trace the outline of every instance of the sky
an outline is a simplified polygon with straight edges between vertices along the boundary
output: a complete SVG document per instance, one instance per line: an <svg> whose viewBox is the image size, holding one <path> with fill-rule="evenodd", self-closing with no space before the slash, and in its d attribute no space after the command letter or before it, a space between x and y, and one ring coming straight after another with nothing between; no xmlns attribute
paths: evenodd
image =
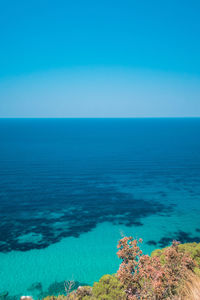
<svg viewBox="0 0 200 300"><path fill-rule="evenodd" d="M175 117L200 117L200 0L170 0L166 1L154 0L129 0L119 1L104 0L98 1L84 0L28 0L0 0L0 117Z"/></svg>

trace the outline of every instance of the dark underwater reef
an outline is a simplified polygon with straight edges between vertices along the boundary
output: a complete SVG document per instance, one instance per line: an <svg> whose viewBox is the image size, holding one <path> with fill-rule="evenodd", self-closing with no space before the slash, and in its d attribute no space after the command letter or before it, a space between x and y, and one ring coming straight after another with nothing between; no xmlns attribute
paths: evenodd
<svg viewBox="0 0 200 300"><path fill-rule="evenodd" d="M105 222L110 222L114 224L122 224L128 226L143 226L142 220L146 217L156 214L169 216L175 206L161 203L153 199L151 200L137 199L132 195L128 193L117 192L113 188L102 188L104 189L96 188L92 193L87 193L79 195L68 195L67 199L62 197L57 199L40 199L40 201L30 201L32 200L13 202L2 207L0 215L1 219L0 228L0 252L8 252L13 250L26 251L32 249L39 249L47 247L52 244L58 242L65 237L78 237L82 234L88 232L94 228L100 223Z"/></svg>

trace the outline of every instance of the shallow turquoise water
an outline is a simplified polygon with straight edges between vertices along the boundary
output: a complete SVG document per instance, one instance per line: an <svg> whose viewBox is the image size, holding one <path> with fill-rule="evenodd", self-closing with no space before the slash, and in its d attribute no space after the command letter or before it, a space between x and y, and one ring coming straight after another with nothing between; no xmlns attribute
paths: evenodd
<svg viewBox="0 0 200 300"><path fill-rule="evenodd" d="M64 281L73 279L78 284L91 284L104 274L116 272L119 264L116 254L118 241L122 235L132 235L137 238L143 237L143 251L150 254L153 249L168 245L173 238L183 242L200 241L200 138L200 119L157 119L119 120L16 120L0 120L0 215L1 219L0 230L0 292L8 291L11 298L24 294L32 295L36 298L49 294L56 294L64 292Z"/></svg>

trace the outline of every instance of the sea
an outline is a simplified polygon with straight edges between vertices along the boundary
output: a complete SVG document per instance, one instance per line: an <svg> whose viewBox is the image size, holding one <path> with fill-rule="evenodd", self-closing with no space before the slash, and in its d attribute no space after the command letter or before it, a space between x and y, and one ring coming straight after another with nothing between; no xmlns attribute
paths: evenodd
<svg viewBox="0 0 200 300"><path fill-rule="evenodd" d="M200 118L141 118L136 119L0 119L0 296L4 299L18 299L23 295L31 295L37 300L49 295L65 294L65 282L74 281L74 288L83 285L91 285L103 275L116 273L120 263L116 254L118 240L124 236L132 236L137 239L143 238L142 252L149 255L155 249L169 246L174 239L183 242L200 242Z"/></svg>

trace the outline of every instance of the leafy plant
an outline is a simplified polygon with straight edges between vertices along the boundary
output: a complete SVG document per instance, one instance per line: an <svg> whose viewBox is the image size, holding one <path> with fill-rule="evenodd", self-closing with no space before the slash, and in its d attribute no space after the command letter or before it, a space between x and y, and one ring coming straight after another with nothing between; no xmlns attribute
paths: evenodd
<svg viewBox="0 0 200 300"><path fill-rule="evenodd" d="M141 239L138 241L133 239L133 237L125 237L119 241L118 247L119 249L117 254L122 260L122 262L117 273L117 275L122 284L126 287L127 298L130 300L145 299L166 299L176 294L179 288L186 278L187 271L194 271L195 263L193 260L187 253L180 251L178 247L179 243L175 241L173 242L171 247L166 248L162 253L159 252L154 256L143 255L139 245L142 241Z"/></svg>
<svg viewBox="0 0 200 300"><path fill-rule="evenodd" d="M123 286L118 279L113 275L105 275L98 281L100 282L95 282L93 288L93 297L94 295L95 299L104 300L108 300L115 299L122 300L126 299L126 294L124 291Z"/></svg>
<svg viewBox="0 0 200 300"><path fill-rule="evenodd" d="M194 272L198 275L200 276L200 243L195 243L195 242L193 243L189 243L179 244L178 247L178 251L184 253L186 253L195 261L196 265L194 269ZM151 255L152 257L157 256L159 256L163 264L165 263L164 258L164 254L163 256L164 251L168 248L163 248L165 249L157 249L153 251Z"/></svg>

